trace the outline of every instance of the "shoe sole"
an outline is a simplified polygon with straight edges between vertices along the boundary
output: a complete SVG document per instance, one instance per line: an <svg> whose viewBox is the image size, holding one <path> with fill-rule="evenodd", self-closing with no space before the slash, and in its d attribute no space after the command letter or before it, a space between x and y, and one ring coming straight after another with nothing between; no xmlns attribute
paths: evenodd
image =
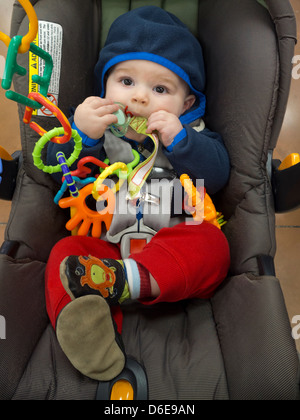
<svg viewBox="0 0 300 420"><path fill-rule="evenodd" d="M125 356L118 344L116 340L116 334L109 306L104 299L99 296L91 295L82 297L78 298L68 304L62 311L57 320L56 332L59 343L62 349L74 367L83 374L98 381L110 381L119 375L125 367Z"/></svg>

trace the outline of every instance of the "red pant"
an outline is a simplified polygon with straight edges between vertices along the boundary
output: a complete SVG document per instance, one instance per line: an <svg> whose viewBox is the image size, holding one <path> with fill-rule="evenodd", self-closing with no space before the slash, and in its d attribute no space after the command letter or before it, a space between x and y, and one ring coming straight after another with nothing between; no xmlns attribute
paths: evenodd
<svg viewBox="0 0 300 420"><path fill-rule="evenodd" d="M206 299L211 297L218 286L225 278L229 268L230 260L228 243L222 232L212 225L205 222L199 225L187 225L183 223L171 228L165 228L159 231L140 253L129 256L146 268L152 275L158 284L161 294L157 299L142 303L151 304L162 302L174 302L190 298L197 298ZM55 329L56 319L60 312L71 300L60 281L59 270L60 265L64 258L71 255L93 256L99 258L106 258L121 259L120 251L118 246L95 238L88 237L70 236L57 243L50 254L46 271L46 300L48 313L52 324ZM121 324L120 312L115 308L114 317L119 327Z"/></svg>

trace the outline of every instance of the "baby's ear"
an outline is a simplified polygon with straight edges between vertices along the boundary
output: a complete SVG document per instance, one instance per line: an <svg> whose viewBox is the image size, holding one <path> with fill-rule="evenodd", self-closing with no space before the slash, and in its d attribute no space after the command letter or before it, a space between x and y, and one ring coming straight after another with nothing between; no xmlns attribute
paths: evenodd
<svg viewBox="0 0 300 420"><path fill-rule="evenodd" d="M195 95L188 95L185 100L184 102L183 113L185 112L192 107L196 100L196 99Z"/></svg>

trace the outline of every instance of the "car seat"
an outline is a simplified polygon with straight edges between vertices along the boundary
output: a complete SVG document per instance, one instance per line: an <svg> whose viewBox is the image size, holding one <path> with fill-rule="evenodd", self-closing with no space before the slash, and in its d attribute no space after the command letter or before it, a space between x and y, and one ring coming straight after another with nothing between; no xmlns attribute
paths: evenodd
<svg viewBox="0 0 300 420"><path fill-rule="evenodd" d="M222 134L231 159L231 175L227 187L213 199L228 221L224 228L231 250L231 267L228 277L211 300L192 300L146 307L137 303L123 308L124 318L123 335L128 361L123 374L110 383L99 383L80 374L69 362L60 348L47 316L44 293L44 272L49 253L56 242L70 233L64 228L69 215L53 203L53 199L59 188L50 176L37 169L33 164L32 151L40 136L23 122L24 106L19 104L22 151L10 160L3 159L13 180L12 208L0 254L0 313L6 321L6 339L0 340L0 399L108 399L118 378L132 384L135 399L166 400L237 399L299 399L299 361L280 285L275 273L273 261L276 249L274 191L280 188L281 172L276 164L273 169L276 181L272 189L272 152L275 147L281 127L289 93L292 60L296 38L295 18L288 0L189 0L183 1L103 0L31 0L40 22L48 22L48 43L54 43L55 80L49 92L55 96L60 108L66 115L93 92L93 70L110 24L119 15L133 8L148 4L160 6L180 17L199 39L203 47L207 76L206 94L207 98L206 126ZM24 10L17 1L13 9L11 35L26 35L29 21ZM28 77L16 75L14 79L14 90L27 97L31 88ZM47 131L57 126L57 119L38 114L32 118ZM34 57L23 54L18 57L19 64L29 70L35 66Z"/></svg>

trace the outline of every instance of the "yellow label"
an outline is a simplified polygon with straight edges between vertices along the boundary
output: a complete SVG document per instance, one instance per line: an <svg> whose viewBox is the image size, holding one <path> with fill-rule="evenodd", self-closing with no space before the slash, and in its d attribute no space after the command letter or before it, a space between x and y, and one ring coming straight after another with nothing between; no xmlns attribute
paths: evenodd
<svg viewBox="0 0 300 420"><path fill-rule="evenodd" d="M35 54L30 51L29 52L29 93L34 92L38 92L38 84L33 82L32 80L32 76L37 75L39 75L39 57ZM38 34L38 32L33 42L34 44L38 46L39 45ZM33 115L37 115L37 110L34 110L32 114Z"/></svg>

